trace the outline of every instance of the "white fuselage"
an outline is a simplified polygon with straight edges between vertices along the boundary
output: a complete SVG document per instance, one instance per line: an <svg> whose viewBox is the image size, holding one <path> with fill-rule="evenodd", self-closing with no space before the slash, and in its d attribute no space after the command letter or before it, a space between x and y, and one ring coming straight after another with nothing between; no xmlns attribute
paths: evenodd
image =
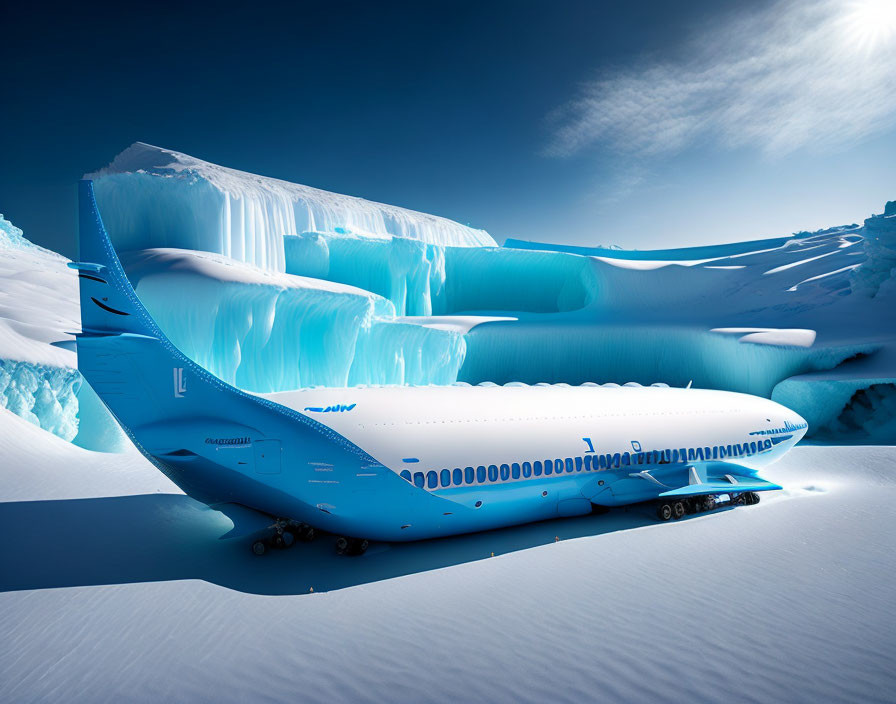
<svg viewBox="0 0 896 704"><path fill-rule="evenodd" d="M424 473L497 467L480 485L526 479L514 464L594 458L576 471L601 471L597 456L621 456L626 466L657 464L654 451L682 453L681 461L730 461L753 469L769 464L795 444L805 432L806 424L797 414L769 400L743 394L722 391L641 386L553 385L472 386L374 387L313 389L263 395L325 424L360 447L395 473ZM786 439L763 451L761 441L770 436ZM447 489L440 480L435 488L427 480L426 489Z"/></svg>

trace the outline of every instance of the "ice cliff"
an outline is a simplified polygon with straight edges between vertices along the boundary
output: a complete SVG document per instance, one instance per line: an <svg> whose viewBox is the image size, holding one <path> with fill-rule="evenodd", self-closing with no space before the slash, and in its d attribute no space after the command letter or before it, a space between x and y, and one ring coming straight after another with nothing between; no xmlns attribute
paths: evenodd
<svg viewBox="0 0 896 704"><path fill-rule="evenodd" d="M496 243L485 231L468 227L445 218L222 167L187 155L137 142L120 154L108 167L87 176L94 180L97 201L112 239L121 250L166 247L210 251L273 271L285 271L283 236L313 232L332 234L350 233L383 238L394 236L425 243L458 246L488 246Z"/></svg>

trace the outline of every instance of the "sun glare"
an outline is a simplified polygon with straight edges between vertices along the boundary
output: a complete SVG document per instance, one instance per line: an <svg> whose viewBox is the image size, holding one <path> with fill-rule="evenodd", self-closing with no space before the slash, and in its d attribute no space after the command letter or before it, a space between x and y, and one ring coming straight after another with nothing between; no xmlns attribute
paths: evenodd
<svg viewBox="0 0 896 704"><path fill-rule="evenodd" d="M896 38L896 0L858 0L848 3L846 9L845 21L849 41L861 48L873 49L882 43L890 41Z"/></svg>

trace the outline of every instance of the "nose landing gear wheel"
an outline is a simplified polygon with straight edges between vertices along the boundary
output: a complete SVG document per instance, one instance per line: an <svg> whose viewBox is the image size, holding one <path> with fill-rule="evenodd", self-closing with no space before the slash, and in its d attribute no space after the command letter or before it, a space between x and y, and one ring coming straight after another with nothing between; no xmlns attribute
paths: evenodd
<svg viewBox="0 0 896 704"><path fill-rule="evenodd" d="M686 512L686 508L683 502L677 501L672 505L673 517L675 520L679 520L684 516Z"/></svg>

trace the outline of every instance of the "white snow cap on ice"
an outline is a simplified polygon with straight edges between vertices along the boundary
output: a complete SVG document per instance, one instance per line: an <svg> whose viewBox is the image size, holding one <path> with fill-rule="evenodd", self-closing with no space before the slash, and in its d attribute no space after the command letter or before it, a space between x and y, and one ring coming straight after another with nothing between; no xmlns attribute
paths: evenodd
<svg viewBox="0 0 896 704"><path fill-rule="evenodd" d="M122 152L106 168L84 176L95 181L96 194L105 223L117 245L126 249L144 249L152 247L177 247L213 251L272 270L284 270L283 236L312 232L382 237L394 236L447 246L496 246L496 242L486 231L469 227L446 218L215 165L183 153L137 142Z"/></svg>

